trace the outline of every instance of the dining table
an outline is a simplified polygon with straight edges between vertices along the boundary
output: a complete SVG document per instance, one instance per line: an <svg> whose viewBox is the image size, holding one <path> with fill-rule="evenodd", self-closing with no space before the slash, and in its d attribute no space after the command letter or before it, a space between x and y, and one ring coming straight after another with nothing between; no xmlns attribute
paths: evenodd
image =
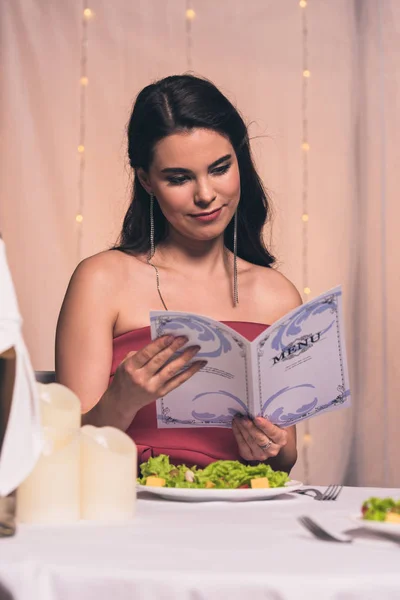
<svg viewBox="0 0 400 600"><path fill-rule="evenodd" d="M161 498L145 491L138 494L134 519L127 523L79 522L67 525L18 525L15 536L0 539L0 600L221 600L311 600L396 600L400 599L400 536L387 539L364 527L359 518L363 501L371 496L400 498L400 490L367 487L344 487L336 500L322 501L294 492L264 500L187 502ZM346 532L351 541L347 543L322 541L303 527L299 520L300 516L309 516L331 531Z"/></svg>

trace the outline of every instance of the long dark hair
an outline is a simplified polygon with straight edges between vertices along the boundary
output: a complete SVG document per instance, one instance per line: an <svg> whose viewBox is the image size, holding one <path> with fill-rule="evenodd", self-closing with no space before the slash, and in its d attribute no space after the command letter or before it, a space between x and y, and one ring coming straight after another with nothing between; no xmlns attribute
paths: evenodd
<svg viewBox="0 0 400 600"><path fill-rule="evenodd" d="M247 128L240 114L227 98L210 81L189 75L168 76L144 88L137 97L128 126L128 154L131 167L136 170L141 167L147 172L152 162L155 144L163 138L173 133L200 128L213 130L227 137L230 141L237 155L241 185L241 193L238 208L238 223L237 250L238 256L254 264L271 267L275 260L266 248L263 238L263 227L267 220L270 212L268 196L258 175L252 159ZM148 253L150 249L149 195L140 183L137 173L135 171L132 200L124 219L118 245L113 248L132 254ZM164 240L168 233L168 224L157 202L154 202L155 245ZM233 250L233 218L224 232L224 243L228 249Z"/></svg>

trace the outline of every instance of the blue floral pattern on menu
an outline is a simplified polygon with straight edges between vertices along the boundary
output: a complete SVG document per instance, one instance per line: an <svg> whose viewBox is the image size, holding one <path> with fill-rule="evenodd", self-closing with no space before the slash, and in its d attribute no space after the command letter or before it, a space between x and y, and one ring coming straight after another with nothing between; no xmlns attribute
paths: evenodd
<svg viewBox="0 0 400 600"><path fill-rule="evenodd" d="M170 333L179 335L181 330L190 329L195 333L197 341L202 345L203 350L196 355L196 359L203 358L212 358L217 357L224 353L228 353L232 348L231 342L219 328L213 326L208 322L198 317L180 317L172 315L168 316L158 317L156 323L157 335L160 336Z"/></svg>
<svg viewBox="0 0 400 600"><path fill-rule="evenodd" d="M296 313L281 323L275 332L271 333L267 332L257 343L257 352L259 391L259 408L260 414L278 425L287 426L310 417L344 402L350 393L344 386L345 382L341 363L340 379L337 386L337 396L322 404L316 387L307 381L293 385L288 385L276 392L266 400L262 398L262 390L261 371L262 367L261 358L264 354L264 347L267 340L269 340L270 347L278 353L284 353L300 340L310 337L309 333L304 334L307 320L320 315L324 315L317 338L322 340L330 329L335 328L338 333L339 299L342 290L338 289L313 302L308 303L298 309ZM285 360L294 357L286 354ZM297 352L297 359L301 353ZM339 344L339 333L337 338Z"/></svg>
<svg viewBox="0 0 400 600"><path fill-rule="evenodd" d="M233 330L225 331L218 322L214 324L196 315L181 315L172 313L168 314L161 314L154 318L153 322L158 337L166 334L179 335L189 335L189 345L198 343L202 348L196 355L196 359L214 359L229 354L235 348L237 354L243 361L245 377L245 389L242 399L229 391L221 389L200 393L189 399L196 405L185 418L181 419L171 415L175 412L164 398L159 398L160 408L157 418L165 424L174 425L198 426L209 425L230 426L234 415L238 413L249 414L246 404L249 400L248 377L246 357L246 346L244 340ZM218 409L214 409L217 404ZM218 410L218 414L214 411Z"/></svg>
<svg viewBox="0 0 400 600"><path fill-rule="evenodd" d="M300 385L284 388L269 398L263 405L262 415L273 423L277 425L285 427L303 420L330 408L344 403L350 394L350 390L345 390L343 386L337 386L338 395L336 397L322 405L318 405L318 397L314 396L315 385L307 384ZM284 407L278 405L274 407L272 412L268 409L278 397L288 394L295 390L294 394L298 394L299 388L309 388L309 398L304 400L304 404L293 412L285 412Z"/></svg>
<svg viewBox="0 0 400 600"><path fill-rule="evenodd" d="M294 337L298 336L304 329L304 323L311 317L329 310L333 314L337 312L337 297L342 293L338 291L312 304L301 307L295 316L289 319L281 325L272 340L272 349L279 351L283 351L290 347ZM335 325L336 321L336 314L335 318L327 325L325 329L321 331L321 336L325 334L329 329Z"/></svg>
<svg viewBox="0 0 400 600"><path fill-rule="evenodd" d="M217 425L225 424L230 425L234 416L240 414L249 415L246 405L238 397L233 394L223 390L201 393L195 396L191 401L197 403L197 408L191 411L193 419L181 420L172 417L169 414L171 410L163 405L162 415L158 415L158 419L160 419L167 423L171 423L189 425L210 425L212 424ZM225 396L228 400L228 404L232 404L232 401L238 405L237 408L226 407L227 414L216 415L215 413L207 412L200 412L201 407L201 403L200 399L204 400L208 395L212 397L216 395Z"/></svg>
<svg viewBox="0 0 400 600"><path fill-rule="evenodd" d="M289 424L294 421L304 418L318 405L318 399L315 395L315 387L311 384L302 384L295 386L288 386L280 390L265 401L262 407L262 416L266 417L272 422L280 425ZM293 390L297 397L298 389L302 389L303 394L310 395L300 407L296 409L294 413L290 412L285 413L284 407L278 406L274 409L272 413L267 409L271 404L275 404L276 399L285 395L289 395Z"/></svg>

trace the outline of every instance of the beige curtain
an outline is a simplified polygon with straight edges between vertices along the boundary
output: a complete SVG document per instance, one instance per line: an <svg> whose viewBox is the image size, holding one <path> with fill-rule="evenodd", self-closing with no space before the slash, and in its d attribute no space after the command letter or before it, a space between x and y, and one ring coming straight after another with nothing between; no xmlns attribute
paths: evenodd
<svg viewBox="0 0 400 600"><path fill-rule="evenodd" d="M0 104L0 224L25 321L25 336L36 369L53 369L54 325L69 278L79 259L110 246L116 238L129 197L129 176L125 154L125 128L133 98L152 79L187 70L189 58L194 72L211 78L238 106L249 124L258 167L273 198L276 215L273 230L273 246L283 272L302 289L302 170L301 163L302 115L301 106L302 60L301 10L297 0L201 0L191 2L196 13L189 39L185 19L186 0L87 0L94 15L87 28L88 83L84 116L80 114L82 0L3 0L0 6L2 72ZM397 195L399 120L396 104L399 87L399 52L400 4L393 0L308 0L310 82L309 87L309 283L313 296L339 283L344 285L348 350L354 408L310 420L311 446L303 449L304 426L299 427L300 458L293 475L302 480L307 459L311 481L315 483L346 482L353 484L396 485L400 480L397 446L399 384L396 375L396 341L400 334L396 300L400 285L397 272L400 244L396 229L400 210ZM78 209L80 127L85 129L84 220L80 226L74 219ZM82 230L81 250L78 254L78 229Z"/></svg>

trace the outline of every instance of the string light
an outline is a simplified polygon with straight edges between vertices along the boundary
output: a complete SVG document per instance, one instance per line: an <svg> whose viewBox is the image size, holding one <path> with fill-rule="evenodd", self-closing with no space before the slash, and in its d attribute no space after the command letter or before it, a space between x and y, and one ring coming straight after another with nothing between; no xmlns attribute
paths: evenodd
<svg viewBox="0 0 400 600"><path fill-rule="evenodd" d="M308 160L310 148L309 139L308 106L308 86L311 73L309 69L308 58L308 22L307 18L308 8L308 4L306 0L300 0L299 5L301 9L302 37L302 142L301 146L302 152L302 258L302 273L303 293L307 301L311 291L309 284L309 272L308 263L309 259L308 236L309 211L308 210L308 196L309 164ZM309 447L312 443L312 437L310 431L309 419L304 421L303 450L304 482L309 485L310 479Z"/></svg>
<svg viewBox="0 0 400 600"><path fill-rule="evenodd" d="M77 233L77 247L76 252L77 263L82 259L82 243L83 229L82 225L84 217L84 183L86 159L85 143L86 141L86 110L87 88L89 80L87 74L87 58L88 36L88 30L89 22L94 15L93 11L85 5L87 0L82 0L82 21L80 68L80 76L79 80L80 86L79 127L79 142L78 146L79 164L78 193L78 205L75 220L78 226Z"/></svg>
<svg viewBox="0 0 400 600"><path fill-rule="evenodd" d="M307 16L308 10L301 10L302 26L302 71L303 75L302 84L302 135L303 141L301 145L302 151L302 217L301 217L303 225L302 230L302 257L303 269L302 273L303 287L304 294L309 295L311 292L309 284L308 261L308 224L309 220L308 201L308 181L309 177L308 170L308 156L310 148L309 140L308 111L308 78L310 73L308 62L308 27ZM301 7L305 9L308 6L306 1L306 5Z"/></svg>
<svg viewBox="0 0 400 600"><path fill-rule="evenodd" d="M187 70L191 70L192 66L192 23L196 16L196 14L192 6L192 0L186 0L186 10L185 14L186 18L186 56Z"/></svg>

